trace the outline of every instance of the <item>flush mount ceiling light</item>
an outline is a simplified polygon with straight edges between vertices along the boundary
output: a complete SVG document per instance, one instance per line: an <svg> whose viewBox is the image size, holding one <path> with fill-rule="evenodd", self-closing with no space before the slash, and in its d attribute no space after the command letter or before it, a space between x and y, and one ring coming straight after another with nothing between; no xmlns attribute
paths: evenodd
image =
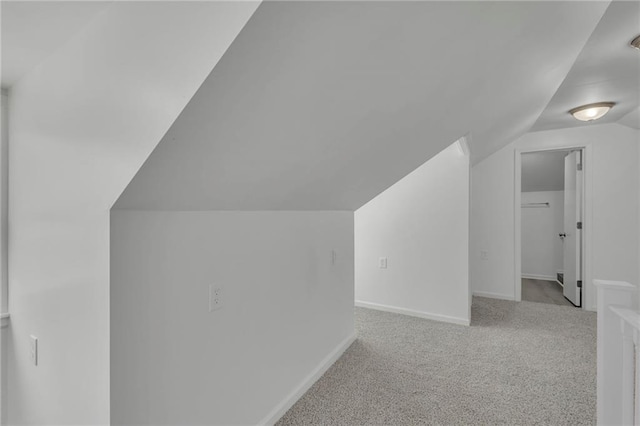
<svg viewBox="0 0 640 426"><path fill-rule="evenodd" d="M629 43L631 47L640 50L640 35L639 35L636 37Z"/></svg>
<svg viewBox="0 0 640 426"><path fill-rule="evenodd" d="M595 103L581 106L570 110L569 113L578 120L586 122L596 120L604 116L614 106L614 102L598 102L600 103Z"/></svg>

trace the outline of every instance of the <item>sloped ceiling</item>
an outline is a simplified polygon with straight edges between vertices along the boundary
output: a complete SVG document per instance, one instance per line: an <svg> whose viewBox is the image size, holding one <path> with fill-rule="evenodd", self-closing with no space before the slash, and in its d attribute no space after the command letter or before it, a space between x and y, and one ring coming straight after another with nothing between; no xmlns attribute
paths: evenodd
<svg viewBox="0 0 640 426"><path fill-rule="evenodd" d="M532 131L596 125L615 122L637 128L640 114L637 107L640 103L640 51L629 46L629 42L640 33L640 1L620 1L612 2L577 59L574 65L545 110L534 125ZM586 123L574 119L568 112L572 108L586 104L608 101L617 103L608 114L596 122Z"/></svg>
<svg viewBox="0 0 640 426"><path fill-rule="evenodd" d="M13 64L4 64L16 56L5 57L5 52L18 52L25 44L40 52L51 48L38 64L29 69L18 66L24 73L11 87L9 93L11 153L11 183L11 203L16 210L31 207L40 214L46 209L66 209L77 204L109 210L234 40L259 5L256 1L229 2L113 1L101 10L84 7L83 2L21 2L2 3L2 10L12 12L2 16L2 66L12 68ZM28 24L27 32L41 34L25 41L13 33L22 24ZM42 34L48 31L57 42L43 42ZM38 26L47 13L51 19L42 29ZM73 22L76 32L59 29Z"/></svg>
<svg viewBox="0 0 640 426"><path fill-rule="evenodd" d="M473 161L478 161L529 130L563 80L607 7L607 2L482 2L266 2L261 5L117 202L114 208L173 210L355 210L465 134L471 133Z"/></svg>
<svg viewBox="0 0 640 426"><path fill-rule="evenodd" d="M2 54L1 69L1 88L8 88L30 71L76 34L93 19L110 5L111 1L2 1L0 5L1 13L1 50Z"/></svg>
<svg viewBox="0 0 640 426"><path fill-rule="evenodd" d="M619 123L635 129L640 129L640 106L633 109L619 120L618 121Z"/></svg>

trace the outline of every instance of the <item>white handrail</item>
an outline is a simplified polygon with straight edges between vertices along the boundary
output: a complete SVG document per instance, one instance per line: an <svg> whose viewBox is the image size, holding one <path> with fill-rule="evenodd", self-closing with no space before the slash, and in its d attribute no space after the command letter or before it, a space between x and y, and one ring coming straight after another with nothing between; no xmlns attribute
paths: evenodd
<svg viewBox="0 0 640 426"><path fill-rule="evenodd" d="M640 425L640 356L638 356L638 346L640 343L640 312L630 309L617 306L611 306L610 308L620 319L620 328L623 344L622 380L623 392L622 396L623 412L623 420L624 424L629 424Z"/></svg>
<svg viewBox="0 0 640 426"><path fill-rule="evenodd" d="M610 308L620 319L620 330L622 338L623 353L622 368L622 408L623 424L632 424L636 425L640 424L640 383L637 381L640 376L640 360L637 356L640 333L640 313L634 310L617 306L611 306Z"/></svg>
<svg viewBox="0 0 640 426"><path fill-rule="evenodd" d="M637 356L640 333L640 314L637 310L636 287L626 282L614 281L594 280L594 284L597 289L597 308L598 312L597 325L597 419L598 425L640 425L640 356Z"/></svg>

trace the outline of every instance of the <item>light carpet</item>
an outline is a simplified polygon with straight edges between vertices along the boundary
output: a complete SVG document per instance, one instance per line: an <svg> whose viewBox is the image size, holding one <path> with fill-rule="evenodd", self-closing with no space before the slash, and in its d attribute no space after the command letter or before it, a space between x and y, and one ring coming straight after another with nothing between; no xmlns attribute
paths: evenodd
<svg viewBox="0 0 640 426"><path fill-rule="evenodd" d="M472 326L466 327L361 308L355 310L357 340L344 354L280 420L277 425L406 425L429 424L456 425L572 425L595 424L596 400L596 315L576 308L529 302L516 302L474 297L472 309Z"/></svg>

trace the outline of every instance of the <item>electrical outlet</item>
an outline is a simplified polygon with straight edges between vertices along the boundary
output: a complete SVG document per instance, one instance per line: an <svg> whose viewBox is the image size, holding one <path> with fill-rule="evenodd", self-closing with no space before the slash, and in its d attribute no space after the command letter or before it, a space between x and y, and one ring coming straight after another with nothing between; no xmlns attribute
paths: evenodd
<svg viewBox="0 0 640 426"><path fill-rule="evenodd" d="M221 287L216 285L209 285L209 312L211 312L220 309L222 306L223 298L223 292Z"/></svg>
<svg viewBox="0 0 640 426"><path fill-rule="evenodd" d="M481 251L480 252L480 259L483 260L488 260L489 255L488 252L489 251L483 250Z"/></svg>
<svg viewBox="0 0 640 426"><path fill-rule="evenodd" d="M35 336L31 335L30 338L30 355L33 365L37 366L38 364L38 338Z"/></svg>
<svg viewBox="0 0 640 426"><path fill-rule="evenodd" d="M380 258L379 259L379 268L382 269L387 269L387 259L386 257L382 257Z"/></svg>

